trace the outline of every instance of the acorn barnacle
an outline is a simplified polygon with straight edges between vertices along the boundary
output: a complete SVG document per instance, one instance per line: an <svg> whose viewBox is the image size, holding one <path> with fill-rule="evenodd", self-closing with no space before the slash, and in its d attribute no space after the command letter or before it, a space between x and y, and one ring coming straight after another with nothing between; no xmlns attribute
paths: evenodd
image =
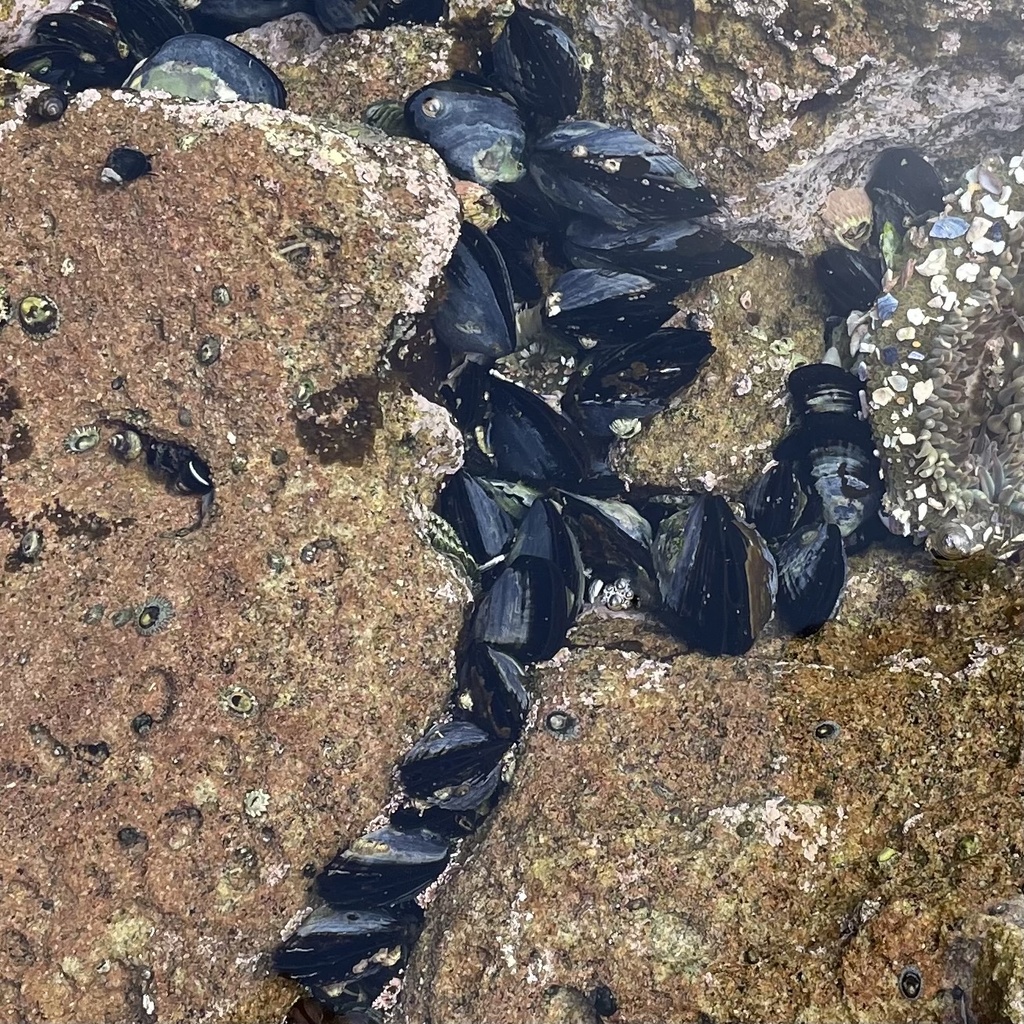
<svg viewBox="0 0 1024 1024"><path fill-rule="evenodd" d="M110 447L113 454L121 460L126 462L136 460L142 452L142 439L136 432L129 430L124 430L112 435L110 442Z"/></svg>
<svg viewBox="0 0 1024 1024"><path fill-rule="evenodd" d="M10 320L12 316L13 308L9 293L4 287L0 286L0 328L4 327Z"/></svg>
<svg viewBox="0 0 1024 1024"><path fill-rule="evenodd" d="M843 247L853 250L859 249L868 239L871 231L873 210L872 202L864 188L833 189L826 197L825 203L820 213L821 218L825 224L833 233L835 238Z"/></svg>
<svg viewBox="0 0 1024 1024"><path fill-rule="evenodd" d="M237 685L225 687L219 694L218 702L221 708L232 716L239 718L247 718L257 713L258 709L258 701L252 691L245 687Z"/></svg>
<svg viewBox="0 0 1024 1024"><path fill-rule="evenodd" d="M26 333L39 338L49 336L57 330L60 324L60 313L56 303L48 296L40 294L27 295L20 300L18 307L18 316L20 324Z"/></svg>
<svg viewBox="0 0 1024 1024"><path fill-rule="evenodd" d="M77 426L67 435L64 444L66 450L73 454L80 454L93 449L98 445L101 437L100 430L94 425Z"/></svg>
<svg viewBox="0 0 1024 1024"><path fill-rule="evenodd" d="M136 631L143 636L149 636L161 631L167 627L174 615L173 605L167 598L158 595L147 599L140 608L136 617Z"/></svg>
<svg viewBox="0 0 1024 1024"><path fill-rule="evenodd" d="M220 357L222 348L221 341L216 335L207 335L202 338L195 355L196 361L201 365L210 365L216 362Z"/></svg>
<svg viewBox="0 0 1024 1024"><path fill-rule="evenodd" d="M23 534L19 544L18 555L23 562L30 563L37 561L42 553L43 543L43 534L37 529L28 529Z"/></svg>

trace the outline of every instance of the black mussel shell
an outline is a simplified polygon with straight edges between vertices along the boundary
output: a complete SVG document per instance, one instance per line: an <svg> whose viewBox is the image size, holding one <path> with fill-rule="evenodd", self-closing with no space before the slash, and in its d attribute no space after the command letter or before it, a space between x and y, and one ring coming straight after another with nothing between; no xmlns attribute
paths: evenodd
<svg viewBox="0 0 1024 1024"><path fill-rule="evenodd" d="M570 605L566 597L566 580L557 565L547 559L524 555L507 565L499 574L472 614L469 629L470 639L505 649L519 660L529 663L545 660L561 649L572 622Z"/></svg>
<svg viewBox="0 0 1024 1024"><path fill-rule="evenodd" d="M526 688L527 669L512 655L484 643L470 643L459 653L456 686L452 702L452 712L455 717L472 722L495 737L512 742L520 738L530 701Z"/></svg>
<svg viewBox="0 0 1024 1024"><path fill-rule="evenodd" d="M916 151L901 146L883 150L875 164L865 189L873 203L872 241L878 245L885 224L890 222L901 239L908 226L921 222L929 216L943 211L945 189L935 169Z"/></svg>
<svg viewBox="0 0 1024 1024"><path fill-rule="evenodd" d="M736 518L725 499L717 495L700 496L689 511L676 513L661 524L653 548L669 627L692 648L714 655L739 655L748 651L772 614L777 587L777 566L765 543L754 528Z"/></svg>
<svg viewBox="0 0 1024 1024"><path fill-rule="evenodd" d="M534 115L557 120L568 118L577 112L582 96L582 73L576 48L570 36L552 19L541 13L517 6L494 44L492 56L495 77L499 85L510 93L522 107L529 109Z"/></svg>
<svg viewBox="0 0 1024 1024"><path fill-rule="evenodd" d="M196 31L213 35L224 36L243 31L292 14L313 12L313 0L202 0L192 12L192 18Z"/></svg>
<svg viewBox="0 0 1024 1024"><path fill-rule="evenodd" d="M327 865L317 878L317 890L329 905L336 909L367 909L394 906L412 899L436 880L448 863L450 848L446 840L426 829L404 830L386 826L362 836L341 852Z"/></svg>
<svg viewBox="0 0 1024 1024"><path fill-rule="evenodd" d="M801 520L808 503L795 462L788 460L781 460L773 463L751 486L746 493L743 500L746 518L770 544L789 536Z"/></svg>
<svg viewBox="0 0 1024 1024"><path fill-rule="evenodd" d="M137 58L147 58L173 37L193 32L193 24L188 12L175 0L112 0L119 30Z"/></svg>
<svg viewBox="0 0 1024 1024"><path fill-rule="evenodd" d="M113 68L122 64L129 56L127 48L119 33L116 19L111 8L104 4L91 2L80 7L75 11L44 15L35 25L35 41L40 44L68 45L78 52L84 62Z"/></svg>
<svg viewBox="0 0 1024 1024"><path fill-rule="evenodd" d="M490 189L498 201L506 218L525 234L545 238L560 230L564 210L551 202L537 186L531 177L527 175L514 182L498 182Z"/></svg>
<svg viewBox="0 0 1024 1024"><path fill-rule="evenodd" d="M561 571L565 585L570 617L574 619L582 606L584 590L584 571L576 538L563 520L560 509L551 499L538 498L533 501L519 526L513 543L508 555L509 562L513 562L521 556L532 556L550 561Z"/></svg>
<svg viewBox="0 0 1024 1024"><path fill-rule="evenodd" d="M492 376L488 386L489 403L485 428L486 448L491 458L491 474L497 478L519 482L532 482L542 486L557 486L573 489L588 473L590 460L585 440L575 425L553 409L542 399L524 388Z"/></svg>
<svg viewBox="0 0 1024 1024"><path fill-rule="evenodd" d="M611 439L636 432L630 427L631 421L643 421L666 409L671 400L694 381L715 350L707 332L682 328L664 328L635 343L611 349L599 349L572 377L562 407L585 430L598 437Z"/></svg>
<svg viewBox="0 0 1024 1024"><path fill-rule="evenodd" d="M780 617L787 627L798 636L807 636L815 632L836 613L845 585L846 575L846 553L842 535L835 523L820 524L796 531L782 543L777 552L779 580L777 606Z"/></svg>
<svg viewBox="0 0 1024 1024"><path fill-rule="evenodd" d="M435 24L443 17L445 10L444 0L385 0L382 13L382 26L394 24Z"/></svg>
<svg viewBox="0 0 1024 1024"><path fill-rule="evenodd" d="M565 255L574 266L620 270L643 275L656 282L672 285L678 294L689 282L744 265L753 255L712 228L693 221L654 222L622 230L589 218L576 218L568 225L564 245Z"/></svg>
<svg viewBox="0 0 1024 1024"><path fill-rule="evenodd" d="M853 418L860 418L864 404L861 399L865 388L859 378L838 366L826 363L811 363L796 368L788 375L787 384L791 399L794 421L800 421L811 415L826 413L844 414Z"/></svg>
<svg viewBox="0 0 1024 1024"><path fill-rule="evenodd" d="M825 522L837 525L845 539L854 538L867 522L877 517L884 491L880 464L867 422L840 414L819 414L809 419L807 426L797 428L781 440L774 451L778 460L789 459L797 463L804 489L821 500L821 514Z"/></svg>
<svg viewBox="0 0 1024 1024"><path fill-rule="evenodd" d="M274 970L305 985L317 999L340 1012L372 1003L403 965L422 927L423 912L412 903L395 912L380 910L335 910L326 906L314 910L290 937L274 952L272 960Z"/></svg>
<svg viewBox="0 0 1024 1024"><path fill-rule="evenodd" d="M100 173L100 180L107 184L120 185L128 183L152 172L152 164L148 155L136 149L128 147L118 147L110 152Z"/></svg>
<svg viewBox="0 0 1024 1024"><path fill-rule="evenodd" d="M629 503L619 500L605 500L577 494L563 493L564 509L563 515L578 540L582 560L590 579L607 584L628 583L628 588L619 587L616 594L623 599L620 610L637 605L650 609L658 604L658 589L652 554L652 531L649 522Z"/></svg>
<svg viewBox="0 0 1024 1024"><path fill-rule="evenodd" d="M544 323L588 349L597 343L604 345L626 344L649 335L677 311L664 290L648 278L635 274L605 269L573 269L560 276L553 284L541 307Z"/></svg>
<svg viewBox="0 0 1024 1024"><path fill-rule="evenodd" d="M36 44L10 52L0 61L0 65L9 70L26 73L36 80L52 86L63 92L74 92L86 88L105 84L105 70L102 66L85 62L74 48L66 44Z"/></svg>
<svg viewBox="0 0 1024 1024"><path fill-rule="evenodd" d="M502 784L494 785L493 790L478 803L467 810L457 810L449 806L439 806L435 803L418 800L408 800L392 811L389 819L392 825L405 829L425 828L448 839L462 838L475 832L494 808L503 790Z"/></svg>
<svg viewBox="0 0 1024 1024"><path fill-rule="evenodd" d="M357 29L379 27L382 19L382 8L386 0L314 0L315 13L326 31L330 33L350 32Z"/></svg>
<svg viewBox="0 0 1024 1024"><path fill-rule="evenodd" d="M515 301L525 304L538 302L543 294L541 285L537 276L534 255L534 238L511 221L502 219L487 231L488 238L494 243L504 260Z"/></svg>
<svg viewBox="0 0 1024 1024"><path fill-rule="evenodd" d="M494 498L493 494L465 470L461 470L448 479L438 498L436 512L451 524L465 549L478 565L482 565L504 552L512 541L516 527L511 517Z"/></svg>
<svg viewBox="0 0 1024 1024"><path fill-rule="evenodd" d="M287 104L284 86L274 72L255 56L225 40L196 33L173 37L131 72L123 88L135 90L162 90L178 98L214 102L235 99L282 108Z"/></svg>
<svg viewBox="0 0 1024 1024"><path fill-rule="evenodd" d="M885 267L881 256L863 251L855 251L841 247L831 247L816 257L814 262L816 277L828 300L831 313L845 319L852 311L869 309L881 291L881 284Z"/></svg>
<svg viewBox="0 0 1024 1024"><path fill-rule="evenodd" d="M501 253L487 235L469 223L465 223L453 254L444 272L447 291L434 317L434 330L438 340L454 352L479 354L494 359L508 354L514 350L516 343L516 328L514 304L510 279Z"/></svg>
<svg viewBox="0 0 1024 1024"><path fill-rule="evenodd" d="M404 788L410 796L426 799L439 799L439 792L484 779L493 771L510 745L508 740L495 737L471 722L459 719L432 725L410 749L399 767L399 774Z"/></svg>
<svg viewBox="0 0 1024 1024"><path fill-rule="evenodd" d="M689 218L713 212L717 207L711 194L677 159L652 142L627 129L591 121L577 121L560 124L537 140L529 161L530 172L539 187L552 201L573 211L620 227L635 226L640 220Z"/></svg>
<svg viewBox="0 0 1024 1024"><path fill-rule="evenodd" d="M453 79L432 83L412 94L406 103L406 115L416 135L435 149L455 176L487 186L500 182L515 182L524 175L523 155L526 143L525 130L521 116L514 102L496 91L472 82Z"/></svg>

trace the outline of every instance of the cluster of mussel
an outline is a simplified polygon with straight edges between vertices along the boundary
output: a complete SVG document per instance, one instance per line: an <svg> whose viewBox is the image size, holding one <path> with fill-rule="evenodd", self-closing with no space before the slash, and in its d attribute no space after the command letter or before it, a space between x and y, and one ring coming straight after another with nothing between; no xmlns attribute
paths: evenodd
<svg viewBox="0 0 1024 1024"><path fill-rule="evenodd" d="M573 118L581 99L582 77L573 41L551 17L520 7L511 15L479 75L463 75L419 89L403 105L401 123L375 112L391 129L410 133L433 145L456 177L488 188L503 214L488 231L467 222L445 273L445 292L431 322L434 336L451 358L451 369L439 391L466 439L465 467L448 480L438 500L433 540L466 570L477 594L457 655L456 687L442 716L411 749L397 770L400 786L385 824L343 849L316 878L322 902L274 954L275 969L304 983L317 998L342 1011L369 1005L400 972L423 923L422 894L439 878L462 841L482 823L506 784L529 709L528 666L555 654L585 603L610 613L639 610L659 619L692 648L714 655L745 653L774 612L796 633L813 632L835 612L845 583L847 550L867 542L883 489L857 378L829 363L803 367L790 376L793 425L775 452L776 461L745 497L745 519L724 496L626 488L609 466L610 444L633 435L692 383L715 349L700 325L666 326L679 312L673 301L695 281L746 262L751 256L703 219L717 209L712 195L670 153L628 129ZM531 376L543 378L556 366L561 407L508 378ZM570 716L553 712L545 726L554 733L575 728Z"/></svg>
<svg viewBox="0 0 1024 1024"><path fill-rule="evenodd" d="M97 87L158 88L180 95L180 88L168 88L167 75L180 75L183 68L201 68L206 73L193 79L191 98L218 99L239 98L284 107L286 90L272 69L224 37L293 13L314 14L328 34L400 23L431 23L443 14L444 0L153 0L76 0L66 12L44 14L37 23L31 44L5 55L1 66L29 74L53 90L38 107L41 117L51 121L61 114L60 97Z"/></svg>

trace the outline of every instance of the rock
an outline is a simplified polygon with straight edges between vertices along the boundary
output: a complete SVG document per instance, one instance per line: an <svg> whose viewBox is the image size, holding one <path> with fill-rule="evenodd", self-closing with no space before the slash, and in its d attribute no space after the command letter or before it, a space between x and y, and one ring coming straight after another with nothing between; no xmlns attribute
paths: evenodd
<svg viewBox="0 0 1024 1024"><path fill-rule="evenodd" d="M17 305L26 294L47 295L61 310L57 332L33 338L14 319L0 333L0 555L4 705L0 767L4 796L0 1019L64 1021L189 1020L277 1022L296 989L266 977L266 956L306 901L311 873L364 828L388 794L390 767L437 712L446 695L465 595L446 565L418 535L416 511L461 459L461 442L442 413L377 374L393 323L422 310L457 237L457 202L439 160L419 144L336 132L297 115L244 105L180 105L86 92L57 124L33 126L20 120L24 97L2 115L0 155L4 168L3 285ZM136 462L119 462L107 442L128 424L161 442L188 446L210 465L217 501L204 523L190 533L199 505ZM120 187L101 186L97 176L109 150L127 143L151 154L155 173ZM64 448L74 427L96 425L101 443L79 455ZM42 552L33 562L19 557L19 543L30 528L42 532ZM155 606L159 629L139 628L142 605Z"/></svg>
<svg viewBox="0 0 1024 1024"><path fill-rule="evenodd" d="M317 50L328 38L315 18L308 14L298 13L274 20L228 37L229 41L253 54L268 64L282 64L300 61Z"/></svg>
<svg viewBox="0 0 1024 1024"><path fill-rule="evenodd" d="M300 61L273 65L288 90L290 109L335 122L357 121L370 104L387 99L404 100L414 90L431 81L448 78L456 68L466 66L466 52L456 49L455 39L438 26L396 26L376 31L362 30L346 34L329 36L320 48Z"/></svg>
<svg viewBox="0 0 1024 1024"><path fill-rule="evenodd" d="M45 14L52 14L65 12L74 0L8 0L0 9L0 55L4 55L12 50L29 44L34 33L36 22Z"/></svg>
<svg viewBox="0 0 1024 1024"><path fill-rule="evenodd" d="M851 594L838 622L810 641L764 640L744 659L709 659L680 653L649 628L639 642L564 651L539 673L537 721L512 787L483 843L435 902L407 983L406 1020L488 1020L495 1024L563 1019L565 991L584 993L606 984L618 1000L617 1022L829 1019L865 1022L953 1020L957 985L970 999L977 980L962 958L973 908L1014 896L1022 775L1015 705L1024 649L1017 635L1020 607L1007 576L970 604L955 600L949 581L927 576L901 556L854 559ZM999 948L1002 992L1018 992L1019 935ZM576 739L561 740L542 725L556 708L577 717ZM900 973L910 966L921 972L921 995L910 1000L900 991ZM586 639L600 643L598 624Z"/></svg>

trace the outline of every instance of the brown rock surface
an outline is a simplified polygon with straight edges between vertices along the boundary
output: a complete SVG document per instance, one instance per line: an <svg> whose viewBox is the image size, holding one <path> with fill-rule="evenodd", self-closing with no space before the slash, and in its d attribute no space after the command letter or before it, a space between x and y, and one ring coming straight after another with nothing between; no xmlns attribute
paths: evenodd
<svg viewBox="0 0 1024 1024"><path fill-rule="evenodd" d="M845 614L813 641L763 640L746 659L715 659L679 653L648 629L615 646L566 651L540 673L538 719L512 789L481 846L439 901L412 969L406 1019L493 1022L595 1020L566 1014L567 991L585 1003L597 985L607 985L616 994L621 1024L655 1021L960 1021L956 986L972 994L978 945L965 922L1018 891L1022 772L1019 680L1024 663L1017 581L996 577L969 600L924 564L908 569L901 558L857 560ZM1019 998L1019 931L1009 930L1014 941L999 964L1000 999ZM576 738L561 741L543 727L546 714L568 710L580 724ZM899 993L899 974L913 965L923 974L922 995L912 1002ZM814 730L826 719L839 725L837 738L818 739Z"/></svg>
<svg viewBox="0 0 1024 1024"><path fill-rule="evenodd" d="M459 459L459 443L426 404L384 388L376 369L393 317L420 309L457 236L457 206L444 170L426 148L377 138L368 144L288 114L246 107L167 106L86 94L57 125L28 126L8 112L1 143L3 284L16 303L29 293L50 296L62 312L57 333L32 339L14 319L0 333L0 484L2 743L0 1018L5 1021L269 1021L279 1018L293 990L266 978L264 955L306 898L309 872L365 826L387 795L390 765L427 723L446 693L463 598L445 565L417 535L411 510L432 498L437 476ZM194 450L210 464L217 491L213 514L193 533L174 535L196 518L198 500L174 493L142 464L115 460L106 443L121 422ZM152 154L157 173L118 189L100 186L97 175L110 148L128 142ZM159 596L174 610L167 627L148 636L136 629L140 605ZM100 446L79 455L64 449L69 431L87 423L100 426ZM26 529L42 531L42 557L26 564L17 549ZM201 366L196 351L213 337L222 346L219 360Z"/></svg>

